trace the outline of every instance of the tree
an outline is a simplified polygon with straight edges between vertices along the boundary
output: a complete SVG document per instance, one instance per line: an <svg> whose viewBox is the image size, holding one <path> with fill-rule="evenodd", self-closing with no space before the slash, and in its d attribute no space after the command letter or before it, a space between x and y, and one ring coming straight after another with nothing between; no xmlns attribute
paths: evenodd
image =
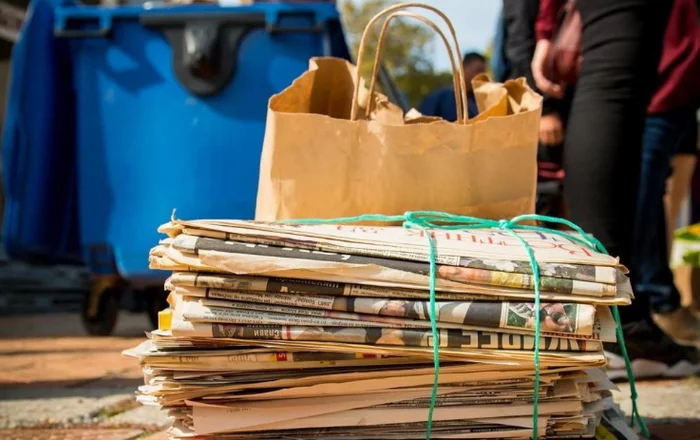
<svg viewBox="0 0 700 440"><path fill-rule="evenodd" d="M487 61L490 61L493 55L493 53L495 42L493 37L489 42L487 47L484 53L484 57L485 57ZM493 71L492 71L490 62L487 62L487 73L491 78L495 78L494 77Z"/></svg>
<svg viewBox="0 0 700 440"><path fill-rule="evenodd" d="M382 60L394 81L409 99L412 105L416 106L424 96L436 88L452 82L452 73L435 72L431 58L435 37L433 30L414 19L402 17L392 21L384 45ZM374 15L395 2L391 0L370 0L360 1L345 0L341 3L343 20L348 40L356 57L362 34L367 24ZM364 78L369 79L375 57L379 34L383 20L373 26L366 45L366 52L360 69Z"/></svg>

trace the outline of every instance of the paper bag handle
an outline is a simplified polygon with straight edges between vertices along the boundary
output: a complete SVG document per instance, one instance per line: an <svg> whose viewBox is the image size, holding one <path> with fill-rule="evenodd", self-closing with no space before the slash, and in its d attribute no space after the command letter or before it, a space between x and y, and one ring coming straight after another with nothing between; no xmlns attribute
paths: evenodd
<svg viewBox="0 0 700 440"><path fill-rule="evenodd" d="M359 46L357 63L358 67L355 78L355 84L354 97L351 110L351 120L356 120L359 106L360 68L364 55L366 43L369 34L369 30L374 23L384 16L395 11L413 7L420 8L432 11L443 19L448 27L458 54L462 53L461 52L454 27L448 17L438 9L431 6L419 3L402 3L385 9L373 17L368 23L363 33ZM459 68L457 71L459 78L459 83L456 82L455 93L458 89L462 101L457 103L458 118L462 124L466 121L467 109L467 98L464 83L465 74L463 65L459 62ZM454 54L452 51L452 47L448 45L448 51L454 65ZM375 54L375 67L379 58ZM385 32L380 35L384 38ZM443 36L443 42L447 39ZM453 77L456 75L453 70ZM381 46L382 41L378 42ZM372 96L370 94L370 102Z"/></svg>
<svg viewBox="0 0 700 440"><path fill-rule="evenodd" d="M440 36L448 52L452 73L456 107L457 121L463 124L468 118L468 112L463 104L463 83L460 79L459 75L459 71L455 62L454 54L448 40L442 32L433 21L421 15L405 11L399 11L390 15L385 21L379 36L369 90L369 96L372 97L375 91L379 67L386 37L385 35L391 21L395 18L400 16L418 19L431 28ZM369 118L375 100L369 99L365 112L365 118Z"/></svg>

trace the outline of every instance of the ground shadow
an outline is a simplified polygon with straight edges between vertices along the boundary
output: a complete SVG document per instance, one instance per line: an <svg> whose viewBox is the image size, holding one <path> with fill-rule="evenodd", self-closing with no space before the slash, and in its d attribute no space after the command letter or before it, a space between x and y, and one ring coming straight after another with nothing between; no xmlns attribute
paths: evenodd
<svg viewBox="0 0 700 440"><path fill-rule="evenodd" d="M56 314L38 314L3 316L0 320L0 339L12 339L68 337L77 337L88 336L83 327L79 313L58 313ZM112 335L116 337L145 337L145 332L153 329L145 313L130 313L122 310L119 315L117 325Z"/></svg>
<svg viewBox="0 0 700 440"><path fill-rule="evenodd" d="M652 440L700 440L700 419L696 418L667 418L665 419L647 419L647 425L651 435L648 439Z"/></svg>

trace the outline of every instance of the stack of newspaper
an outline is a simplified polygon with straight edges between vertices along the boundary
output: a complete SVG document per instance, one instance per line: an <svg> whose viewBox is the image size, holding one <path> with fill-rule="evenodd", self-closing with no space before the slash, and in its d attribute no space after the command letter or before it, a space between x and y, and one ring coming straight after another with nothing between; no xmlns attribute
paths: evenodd
<svg viewBox="0 0 700 440"><path fill-rule="evenodd" d="M435 311L440 362L436 403L432 421L431 438L529 438L533 429L533 395L538 395L537 433L548 438L575 438L594 435L597 428L619 433L619 438L635 438L611 403L610 392L616 386L605 377L602 341L615 342L615 324L608 306L630 304L632 294L629 281L617 259L595 252L561 235L530 231L519 233L534 250L541 275L541 310L535 310L532 271L525 248L517 239L498 229L451 231L344 225L299 225L230 221L172 221L159 229L168 236L151 251L151 267L174 272L165 284L170 293L171 322L150 334L150 340L125 353L141 360L146 382L137 392L140 402L163 406L175 420L170 433L173 438L240 439L424 439L435 375L431 310ZM429 299L429 233L437 250L436 301L432 309ZM535 391L534 344L540 348L540 384ZM535 341L535 316L540 315L541 340Z"/></svg>

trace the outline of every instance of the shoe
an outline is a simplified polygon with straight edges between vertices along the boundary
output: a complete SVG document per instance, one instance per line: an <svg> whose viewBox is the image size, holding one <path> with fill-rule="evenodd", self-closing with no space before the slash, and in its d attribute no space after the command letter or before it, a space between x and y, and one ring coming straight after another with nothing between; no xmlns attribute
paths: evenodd
<svg viewBox="0 0 700 440"><path fill-rule="evenodd" d="M678 345L662 331L652 323L645 321L622 324L626 348L632 364L632 371L636 379L663 378L678 378L691 377L700 374L700 353L696 348ZM608 365L606 371L611 380L627 379L627 375L624 360L618 345L605 343L604 347Z"/></svg>
<svg viewBox="0 0 700 440"><path fill-rule="evenodd" d="M657 326L662 330L676 342L681 345L693 346L700 349L700 320L688 308L682 307L678 307L675 311L666 313L656 313L651 315Z"/></svg>

